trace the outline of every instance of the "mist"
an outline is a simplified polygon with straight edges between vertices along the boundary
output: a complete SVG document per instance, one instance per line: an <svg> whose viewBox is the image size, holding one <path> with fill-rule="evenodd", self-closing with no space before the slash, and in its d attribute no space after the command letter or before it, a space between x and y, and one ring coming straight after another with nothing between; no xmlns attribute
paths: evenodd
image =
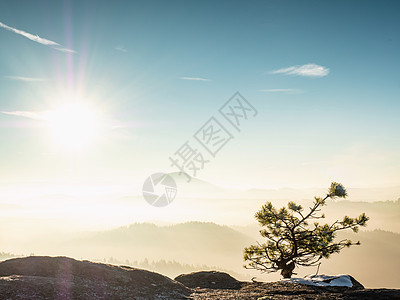
<svg viewBox="0 0 400 300"><path fill-rule="evenodd" d="M261 228L254 219L255 212L267 201L271 201L277 207L281 207L291 200L296 201L306 208L312 203L311 195L323 195L324 189L299 189L227 191L218 187L219 198L208 198L211 194L215 194L217 187L202 180L201 185L202 194L194 198L187 189L167 207L157 208L149 205L141 196L117 195L101 195L97 192L93 194L73 195L60 194L38 195L32 198L1 202L0 242L3 259L15 256L34 255L69 256L75 258L150 269L173 278L182 273L208 269L224 270L242 280L249 280L254 277L261 281L279 280L279 274L262 274L257 271L243 269L243 248L264 240L258 232ZM394 266L400 262L397 255L400 251L400 199L396 199L397 189L391 188L383 192L358 189L356 199L350 196L347 200L329 200L323 209L328 223L347 215L355 217L364 211L370 218L368 226L359 233L341 233L338 238L346 237L356 241L360 240L361 245L353 247L322 261L319 272L328 274L341 273L352 274L368 287L399 287L396 279L400 273ZM296 270L298 276L316 273L316 266ZM387 196L379 201L372 201L371 196L380 193ZM200 183L190 186L194 189L199 187ZM370 201L357 201L364 198Z"/></svg>

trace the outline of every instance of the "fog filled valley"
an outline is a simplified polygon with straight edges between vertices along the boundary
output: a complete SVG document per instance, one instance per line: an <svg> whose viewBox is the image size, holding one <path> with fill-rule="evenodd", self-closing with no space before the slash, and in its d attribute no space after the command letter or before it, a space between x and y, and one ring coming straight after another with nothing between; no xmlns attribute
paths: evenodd
<svg viewBox="0 0 400 300"><path fill-rule="evenodd" d="M5 214L16 209L9 203L0 204L2 209L0 240L0 259L32 254L37 255L65 256L120 265L126 265L155 271L173 278L180 274L200 270L218 270L225 271L238 279L248 281L255 276L257 281L272 281L280 279L279 273L262 274L258 271L243 268L243 248L265 240L259 234L260 227L254 219L255 212L267 201L271 201L277 207L287 204L288 200L293 200L307 208L311 203L311 195L323 194L324 190L303 190L289 189L275 190L241 191L234 195L223 195L220 189L220 199L194 197L189 195L175 200L170 206L163 208L150 207L141 197L119 197L112 201L101 200L87 210L71 197L57 195L42 197L42 209L40 209L40 197L37 198L39 204L26 208L32 216L28 220ZM348 238L354 241L360 241L361 245L342 250L341 254L334 254L328 259L322 259L319 274L351 274L367 287L384 287L399 288L400 264L400 222L400 200L370 201L356 201L350 195L349 200L329 200L322 210L327 219L320 221L330 223L346 215L355 217L364 211L370 218L369 224L358 233L346 231L339 233L337 239ZM80 219L85 215L87 224L101 215L102 226L96 224L97 228L88 226L83 230L77 230L75 212ZM134 213L139 209L152 211L154 219L144 220L131 217L132 223L125 222L129 217L124 214ZM303 276L316 273L317 267L295 268L296 276ZM118 207L121 225L110 224L107 220L116 218L114 206ZM358 190L360 197L372 193L368 190ZM202 181L202 191L208 191ZM389 198L393 190L386 190ZM216 193L213 185L210 193ZM72 205L76 205L76 213Z"/></svg>

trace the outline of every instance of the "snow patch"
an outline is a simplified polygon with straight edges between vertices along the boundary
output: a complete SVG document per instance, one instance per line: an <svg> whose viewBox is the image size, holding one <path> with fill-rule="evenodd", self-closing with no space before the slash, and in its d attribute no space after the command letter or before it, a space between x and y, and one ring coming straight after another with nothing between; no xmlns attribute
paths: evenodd
<svg viewBox="0 0 400 300"><path fill-rule="evenodd" d="M303 278L296 278L282 279L281 281L283 282L296 283L317 286L333 286L352 287L353 285L351 280L349 276L347 275L336 275L332 276L326 275L318 275L314 276L307 276Z"/></svg>

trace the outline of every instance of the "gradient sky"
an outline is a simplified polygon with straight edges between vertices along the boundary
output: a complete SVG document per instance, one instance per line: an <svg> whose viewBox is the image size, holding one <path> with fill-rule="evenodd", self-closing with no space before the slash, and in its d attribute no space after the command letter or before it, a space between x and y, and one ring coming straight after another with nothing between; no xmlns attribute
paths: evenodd
<svg viewBox="0 0 400 300"><path fill-rule="evenodd" d="M327 187L332 179L353 187L383 187L400 185L400 105L399 101L400 79L400 3L396 1L2 1L0 5L0 113L0 182L2 186L31 186L70 182L78 184L129 184L140 186L147 176L156 172L174 172L168 159L187 139L196 146L192 136L238 90L258 111L258 115L245 123L240 134L232 130L234 137L198 175L202 179L221 184L248 187ZM38 113L78 99L102 111L103 125L100 138L79 154L61 150L46 133L41 122L28 117L4 114L18 111Z"/></svg>

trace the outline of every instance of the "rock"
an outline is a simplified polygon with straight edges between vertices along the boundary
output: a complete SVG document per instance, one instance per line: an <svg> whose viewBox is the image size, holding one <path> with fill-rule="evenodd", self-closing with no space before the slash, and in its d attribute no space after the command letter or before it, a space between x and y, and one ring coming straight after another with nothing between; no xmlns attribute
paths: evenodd
<svg viewBox="0 0 400 300"><path fill-rule="evenodd" d="M223 289L240 289L242 283L240 282L228 274L223 272L213 271L202 271L200 272L195 272L188 274L183 274L176 277L175 280L183 284L188 287L192 288L196 288L198 287L202 288Z"/></svg>
<svg viewBox="0 0 400 300"><path fill-rule="evenodd" d="M364 289L364 286L353 277L350 275L345 275L350 279L352 286L349 288L354 289ZM340 275L338 276L330 276L332 277L321 281L328 283L333 282L331 281L342 276L344 275Z"/></svg>
<svg viewBox="0 0 400 300"><path fill-rule="evenodd" d="M355 289L364 289L364 286L353 277L350 275L348 275L350 278L352 282L353 286L352 288Z"/></svg>
<svg viewBox="0 0 400 300"><path fill-rule="evenodd" d="M0 300L11 299L66 299L162 299L186 299L192 291L180 283L160 274L140 269L122 266L116 266L86 261L79 261L65 257L44 257L35 256L31 257L11 259L0 263Z"/></svg>
<svg viewBox="0 0 400 300"><path fill-rule="evenodd" d="M282 282L240 282L226 273L214 271L206 271L180 275L174 280L154 272L123 266L116 266L86 261L79 261L65 257L28 257L8 260L0 263L0 300L24 299L47 300L57 299L62 300L96 300L100 299L115 300L124 300L135 299L140 300L163 299L186 299L229 300L234 299L249 300L260 299L289 300L293 299L302 300L321 299L344 300L352 300L359 299L368 300L391 299L400 299L400 290L390 289L364 289L359 282L349 275L353 283L353 287L337 286L313 286L296 283Z"/></svg>
<svg viewBox="0 0 400 300"><path fill-rule="evenodd" d="M285 282L280 281L278 282L242 282L241 288L233 291L228 289L215 289L205 288L198 290L191 295L194 300L206 299L209 300L229 300L233 299L248 300L256 300L254 299L264 300L268 299L275 300L290 300L294 299L299 300L353 300L360 299L367 300L400 299L400 290L392 289L357 289L346 287L332 287L314 286L302 284Z"/></svg>
<svg viewBox="0 0 400 300"><path fill-rule="evenodd" d="M333 287L344 287L354 289L364 289L363 285L356 280L350 275L328 275L323 274L319 275L306 276L302 278L297 278L281 279L280 282L291 283L295 283L299 284L316 286Z"/></svg>

